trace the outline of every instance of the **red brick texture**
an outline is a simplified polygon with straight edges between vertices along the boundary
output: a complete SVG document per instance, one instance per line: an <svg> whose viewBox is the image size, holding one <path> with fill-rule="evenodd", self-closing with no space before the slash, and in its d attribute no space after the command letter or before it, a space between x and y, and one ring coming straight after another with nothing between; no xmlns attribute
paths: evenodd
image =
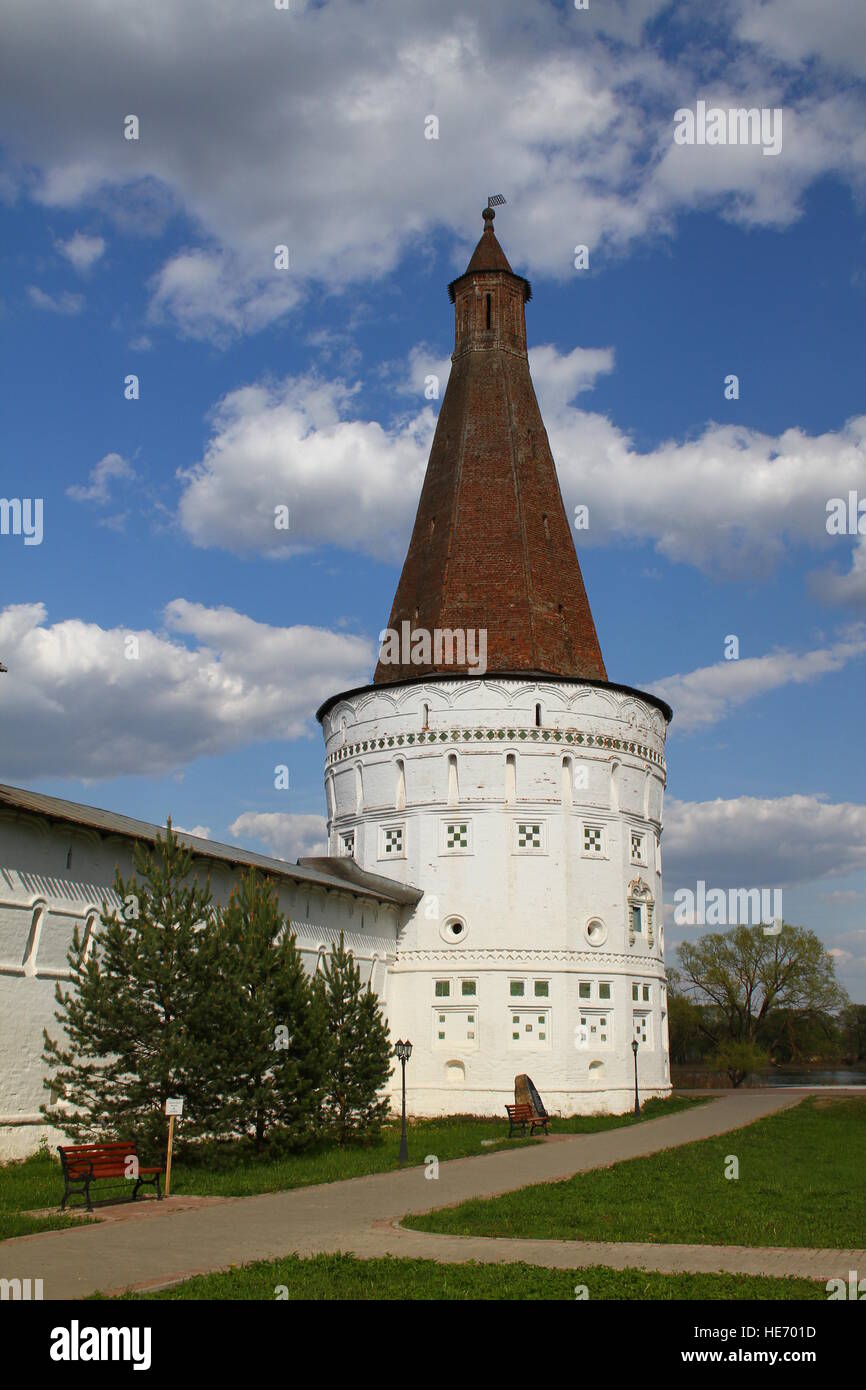
<svg viewBox="0 0 866 1390"><path fill-rule="evenodd" d="M455 348L409 548L388 625L399 633L405 620L413 631L487 629L487 672L541 672L565 679L608 680L526 355L525 302L530 292L527 282L512 272L492 229L492 215L485 214L486 227L466 273L451 286L455 304ZM470 666L380 664L373 683L388 684L427 674L466 671Z"/></svg>

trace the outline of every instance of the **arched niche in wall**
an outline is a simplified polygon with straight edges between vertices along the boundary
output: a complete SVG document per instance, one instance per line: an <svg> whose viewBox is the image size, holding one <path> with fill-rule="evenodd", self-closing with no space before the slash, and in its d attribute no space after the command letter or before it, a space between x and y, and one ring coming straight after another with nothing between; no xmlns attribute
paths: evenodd
<svg viewBox="0 0 866 1390"><path fill-rule="evenodd" d="M448 754L447 765L448 763L448 799L447 803L449 807L455 807L459 805L459 786L457 754L452 752Z"/></svg>
<svg viewBox="0 0 866 1390"><path fill-rule="evenodd" d="M613 760L610 766L610 808L613 813L618 813L620 809L620 789L621 765L618 760Z"/></svg>
<svg viewBox="0 0 866 1390"><path fill-rule="evenodd" d="M395 761L396 775L395 798L395 810L404 810L406 806L406 781L405 762L403 758L397 758Z"/></svg>
<svg viewBox="0 0 866 1390"><path fill-rule="evenodd" d="M30 977L35 976L39 944L44 918L47 908L45 900L37 899L32 906L31 915L31 922L22 959L22 968L24 975Z"/></svg>
<svg viewBox="0 0 866 1390"><path fill-rule="evenodd" d="M506 806L514 805L517 798L517 787L516 754L511 752L506 754L505 763L505 794L504 798Z"/></svg>
<svg viewBox="0 0 866 1390"><path fill-rule="evenodd" d="M94 946L94 937L100 913L95 909L91 909L86 913L84 928L81 937L82 946L80 959L82 965L86 963L92 954Z"/></svg>
<svg viewBox="0 0 866 1390"><path fill-rule="evenodd" d="M572 756L567 754L562 757L561 782L561 797L563 806L568 809L573 803L574 771L574 765Z"/></svg>
<svg viewBox="0 0 866 1390"><path fill-rule="evenodd" d="M356 763L355 768L355 808L356 814L362 814L364 807L363 769L361 763Z"/></svg>

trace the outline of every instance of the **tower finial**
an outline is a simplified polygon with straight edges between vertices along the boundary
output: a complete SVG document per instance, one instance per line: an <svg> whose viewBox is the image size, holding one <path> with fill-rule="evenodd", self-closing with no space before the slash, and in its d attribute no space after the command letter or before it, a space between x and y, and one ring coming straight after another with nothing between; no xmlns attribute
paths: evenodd
<svg viewBox="0 0 866 1390"><path fill-rule="evenodd" d="M495 216L495 207L506 204L506 200L504 196L499 194L495 194L488 197L487 207L483 211L482 215L485 223L485 228L490 227Z"/></svg>

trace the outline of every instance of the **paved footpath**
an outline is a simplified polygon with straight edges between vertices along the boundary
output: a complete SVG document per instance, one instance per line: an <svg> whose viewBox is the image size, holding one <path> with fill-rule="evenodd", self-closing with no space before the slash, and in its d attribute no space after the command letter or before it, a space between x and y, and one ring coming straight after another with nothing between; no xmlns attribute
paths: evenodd
<svg viewBox="0 0 866 1390"><path fill-rule="evenodd" d="M188 1198L169 1199L130 1219L113 1219L76 1229L31 1235L0 1243L0 1278L42 1278L45 1299L76 1298L98 1290L109 1293L162 1286L196 1274L263 1259L341 1251L369 1257L386 1255L432 1258L444 1262L527 1262L550 1267L573 1268L594 1264L666 1271L719 1271L847 1279L849 1269L866 1269L866 1251L827 1251L455 1237L397 1229L401 1217L541 1183L732 1131L799 1102L805 1090L777 1089L728 1092L700 1107L626 1128L592 1134L556 1137L544 1143L440 1164L438 1181L425 1179L423 1165L304 1189L190 1205Z"/></svg>

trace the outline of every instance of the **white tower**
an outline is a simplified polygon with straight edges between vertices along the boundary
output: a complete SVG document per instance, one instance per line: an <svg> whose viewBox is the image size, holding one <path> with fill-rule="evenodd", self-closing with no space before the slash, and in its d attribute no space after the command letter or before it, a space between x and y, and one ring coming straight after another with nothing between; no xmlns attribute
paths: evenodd
<svg viewBox="0 0 866 1390"><path fill-rule="evenodd" d="M657 698L608 681L527 362L524 311L530 285L513 273L494 234L489 208L483 234L465 274L449 287L456 311L456 345L413 533L373 685L332 697L319 712L325 739L330 855L351 854L362 868L422 889L425 894L400 936L386 995L393 1037L408 1037L415 1047L407 1071L408 1107L413 1114L502 1114L518 1073L530 1073L550 1113L625 1112L634 1099L634 1038L642 1097L670 1093L660 854L668 707Z"/></svg>

